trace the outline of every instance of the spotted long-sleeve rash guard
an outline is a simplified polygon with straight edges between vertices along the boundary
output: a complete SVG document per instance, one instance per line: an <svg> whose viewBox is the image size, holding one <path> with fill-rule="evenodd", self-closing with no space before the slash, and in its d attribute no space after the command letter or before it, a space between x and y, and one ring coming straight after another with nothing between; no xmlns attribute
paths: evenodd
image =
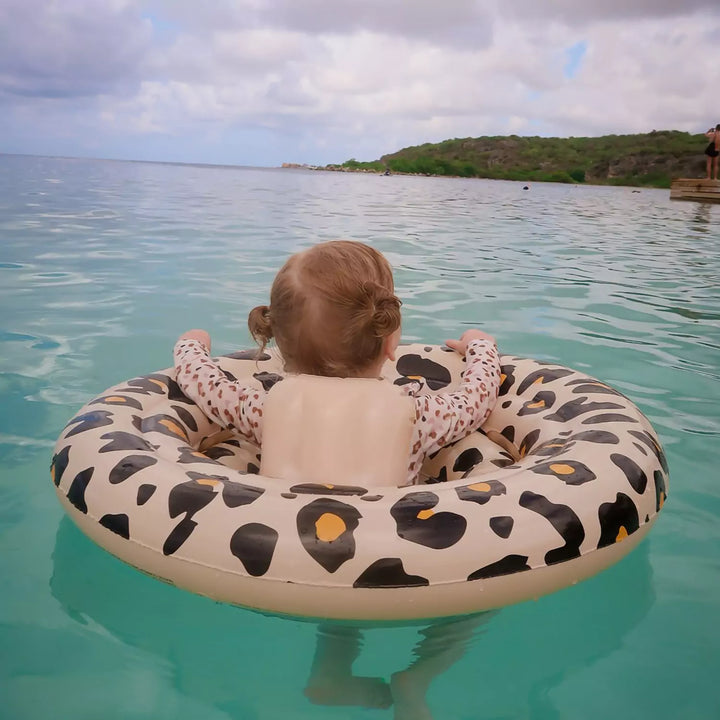
<svg viewBox="0 0 720 720"><path fill-rule="evenodd" d="M408 383L401 388L415 399L415 416L406 486L419 482L421 466L426 455L462 438L478 428L486 420L497 400L500 384L500 361L496 346L489 340L473 340L468 345L466 353L466 368L459 388L451 393L423 394L422 382ZM177 342L174 349L174 357L177 381L184 393L195 402L209 418L222 426L243 436L261 447L265 391L230 381L210 357L207 348L197 340L185 339Z"/></svg>

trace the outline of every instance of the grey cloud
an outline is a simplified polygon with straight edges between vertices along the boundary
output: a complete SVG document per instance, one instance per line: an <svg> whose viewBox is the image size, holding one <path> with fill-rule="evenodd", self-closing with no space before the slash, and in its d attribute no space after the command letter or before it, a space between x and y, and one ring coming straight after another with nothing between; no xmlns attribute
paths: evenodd
<svg viewBox="0 0 720 720"><path fill-rule="evenodd" d="M3 0L0 4L0 92L31 97L78 97L129 90L138 82L143 59L150 46L152 30L150 24L142 18L137 10L130 7L115 9L108 3L91 0L67 0L55 4L37 0Z"/></svg>
<svg viewBox="0 0 720 720"><path fill-rule="evenodd" d="M544 21L557 20L569 25L582 25L598 21L649 19L686 16L699 12L706 11L711 14L720 14L720 3L716 0L595 0L588 2L581 2L577 0L556 0L551 3L536 2L538 0L517 0L513 3L498 2L500 15L512 16L516 19L525 19L533 21L541 17Z"/></svg>
<svg viewBox="0 0 720 720"><path fill-rule="evenodd" d="M351 0L265 0L259 3L248 0L226 1L198 6L195 0L154 0L153 5L165 15L173 18L188 30L205 33L220 30L236 30L262 27L288 30L311 34L331 33L345 35L363 30L439 44L480 48L488 46L492 38L492 14L477 0Z"/></svg>
<svg viewBox="0 0 720 720"><path fill-rule="evenodd" d="M364 30L455 45L488 46L492 36L492 25L489 15L483 11L475 0L448 0L441 2L434 0L362 0L347 0L343 3L336 0L276 0L270 5L266 6L264 20L279 23L286 27L313 33L328 32L343 33Z"/></svg>

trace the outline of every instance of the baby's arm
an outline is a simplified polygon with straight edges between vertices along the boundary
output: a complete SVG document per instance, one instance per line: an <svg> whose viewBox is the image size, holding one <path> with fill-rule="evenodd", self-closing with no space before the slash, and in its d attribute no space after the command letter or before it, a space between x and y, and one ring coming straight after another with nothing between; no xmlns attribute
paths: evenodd
<svg viewBox="0 0 720 720"><path fill-rule="evenodd" d="M223 372L211 359L209 353L209 336L199 334L203 331L191 331L181 336L174 347L174 361L178 384L182 390L209 418L223 427L245 436L257 445L261 445L262 425L262 413L265 391L243 386L228 379Z"/></svg>
<svg viewBox="0 0 720 720"><path fill-rule="evenodd" d="M480 331L467 331L460 340L447 342L449 346L460 352L465 352L467 366L459 389L454 392L416 398L417 423L420 427L423 451L428 454L462 438L478 428L487 418L496 403L500 386L500 361L494 338Z"/></svg>

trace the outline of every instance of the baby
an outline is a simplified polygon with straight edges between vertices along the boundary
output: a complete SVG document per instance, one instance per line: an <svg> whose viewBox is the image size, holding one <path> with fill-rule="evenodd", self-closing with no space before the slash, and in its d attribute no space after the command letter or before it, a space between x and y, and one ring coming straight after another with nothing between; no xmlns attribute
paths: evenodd
<svg viewBox="0 0 720 720"><path fill-rule="evenodd" d="M271 288L270 306L258 306L249 313L249 330L262 349L274 338L288 373L340 378L379 378L386 360L394 361L401 334L400 301L395 294L391 267L383 255L369 245L348 241L326 242L291 256L279 271ZM405 384L401 391L414 397L414 418L406 474L398 484L410 485L421 481L420 470L425 456L468 435L485 421L497 400L500 383L500 361L494 338L476 329L465 331L459 340L447 340L448 346L466 357L467 366L457 391L433 395L423 394L419 382ZM262 448L263 412L267 392L230 381L210 358L210 337L204 330L192 330L181 335L173 350L179 387L216 423L241 435Z"/></svg>

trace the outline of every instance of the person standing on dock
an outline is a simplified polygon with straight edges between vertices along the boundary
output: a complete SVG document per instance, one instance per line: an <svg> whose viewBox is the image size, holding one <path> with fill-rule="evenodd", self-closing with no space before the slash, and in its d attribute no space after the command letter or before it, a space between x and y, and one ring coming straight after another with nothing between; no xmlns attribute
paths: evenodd
<svg viewBox="0 0 720 720"><path fill-rule="evenodd" d="M720 155L720 122L714 129L710 129L705 133L710 141L704 152L707 157L707 180L711 179L718 180L718 158Z"/></svg>

